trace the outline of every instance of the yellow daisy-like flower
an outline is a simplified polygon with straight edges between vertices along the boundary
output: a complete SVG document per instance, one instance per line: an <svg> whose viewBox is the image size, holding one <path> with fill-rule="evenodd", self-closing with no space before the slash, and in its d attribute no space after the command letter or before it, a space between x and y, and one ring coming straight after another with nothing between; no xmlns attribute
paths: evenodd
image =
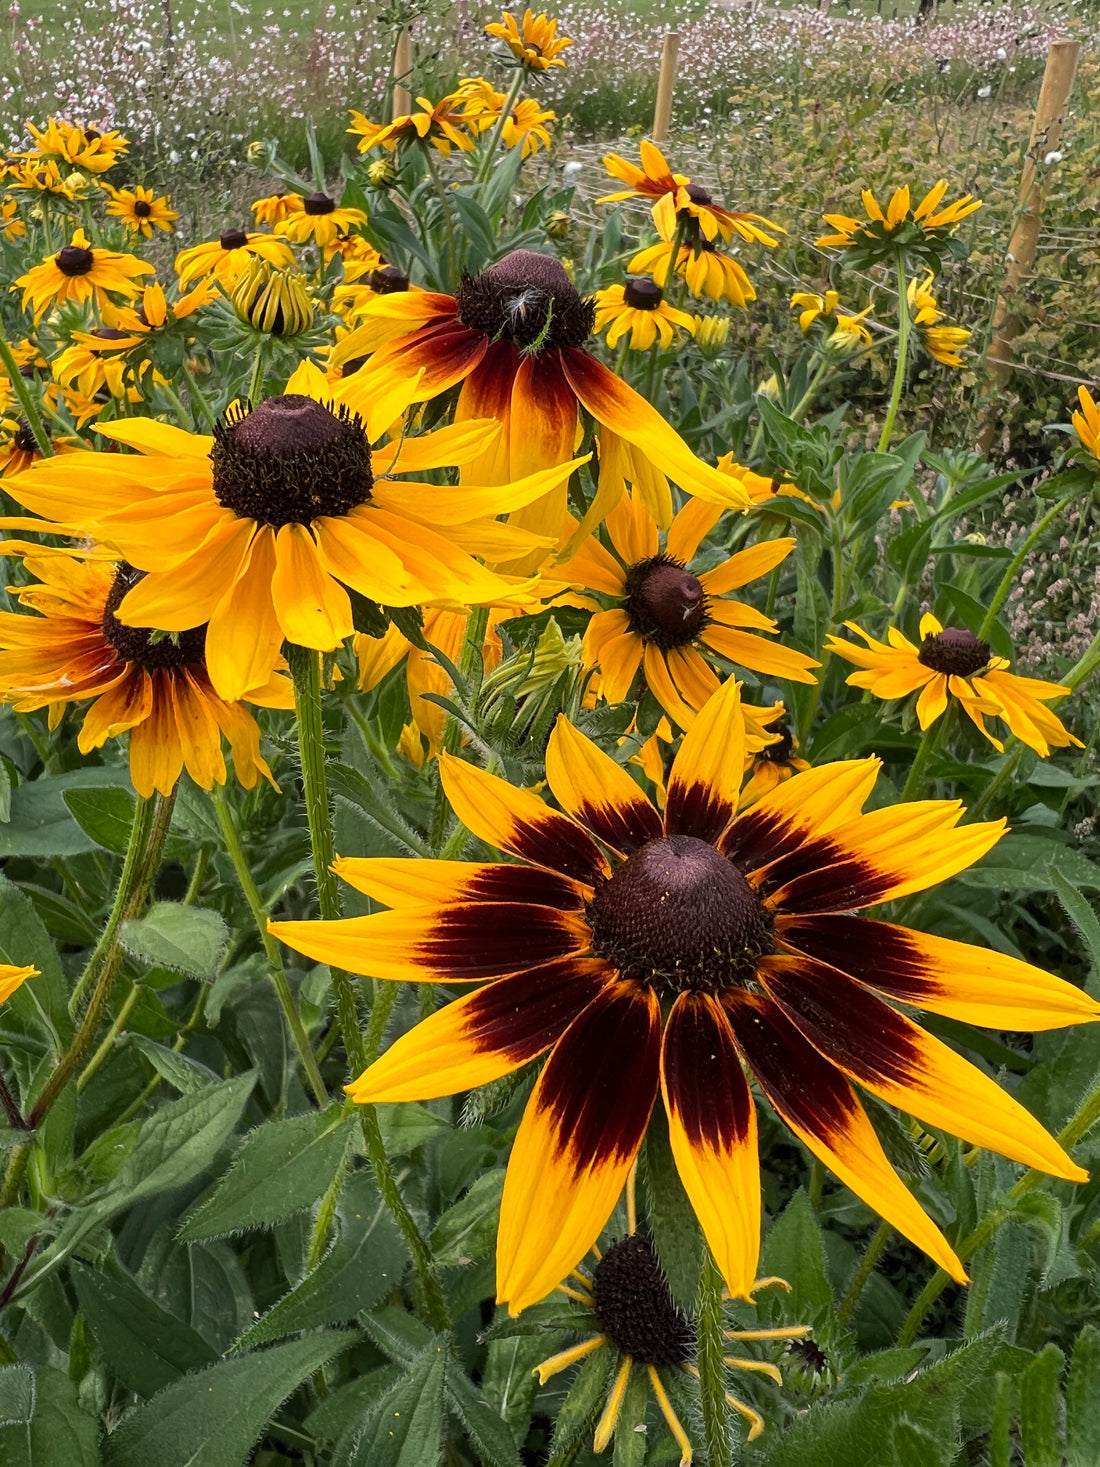
<svg viewBox="0 0 1100 1467"><path fill-rule="evenodd" d="M756 298L756 293L743 268L733 257L705 245L695 249L681 244L676 265L676 273L683 277L694 295L743 307ZM666 287L672 263L673 242L649 246L634 256L628 267L631 273L649 273L660 286Z"/></svg>
<svg viewBox="0 0 1100 1467"><path fill-rule="evenodd" d="M91 701L77 743L84 755L125 731L130 733L129 758L132 785L142 796L171 793L183 769L205 790L226 781L226 768L221 745L223 735L230 744L237 781L252 789L261 775L273 783L270 770L259 751L259 726L239 702L220 699L210 684L204 657L206 630L201 625L176 637L160 637L121 624L116 614L126 594L142 580L138 571L100 559L83 560L19 542L0 545L0 552L21 554L38 583L13 589L19 601L40 615L0 614L0 696L24 714L47 706L58 718L65 703ZM288 679L273 674L246 691L247 701L271 708L292 708L294 696Z"/></svg>
<svg viewBox="0 0 1100 1467"><path fill-rule="evenodd" d="M0 239L14 239L26 236L26 225L18 213L17 200L6 197L0 200Z"/></svg>
<svg viewBox="0 0 1100 1467"><path fill-rule="evenodd" d="M826 214L822 216L835 232L818 238L815 242L818 247L836 247L850 251L850 265L859 268L894 257L900 251L925 260L936 269L944 252L953 249L952 238L959 223L983 205L968 194L944 207L942 203L948 186L942 179L916 206L912 205L909 186L903 186L896 189L884 211L870 190L864 189L861 195L866 217L862 219L840 214Z"/></svg>
<svg viewBox="0 0 1100 1467"><path fill-rule="evenodd" d="M366 392L358 375L330 386L318 368L306 361L292 375L286 393L229 413L209 438L140 417L111 423L100 431L139 452L138 456L97 453L67 455L65 472L48 459L8 485L13 496L26 507L113 547L146 575L117 609L121 624L181 633L206 623L206 657L213 685L223 699L237 699L271 676L284 641L321 651L335 650L354 628L349 589L382 605L399 607L438 601L463 604L509 602L517 586L477 564L473 553L496 558L546 544L520 530L496 523L494 516L543 496L584 460L573 461L503 486L457 488L390 478L392 474L418 474L470 460L499 432L496 423L468 422L370 449L410 405L409 383L391 384L388 390Z"/></svg>
<svg viewBox="0 0 1100 1467"><path fill-rule="evenodd" d="M96 174L108 171L129 147L129 142L117 131L104 132L94 127L85 128L54 118L49 118L45 130L28 123L28 129L37 144L38 154L44 157L53 157Z"/></svg>
<svg viewBox="0 0 1100 1467"><path fill-rule="evenodd" d="M365 152L377 146L383 146L392 151L401 144L418 141L430 143L445 156L449 156L452 147L467 152L473 149L476 141L470 130L478 131L474 118L463 111L461 94L455 94L442 98L437 104L424 97L417 97L417 112L403 115L386 124L371 123L361 112L351 111L352 125L347 131L359 137L358 151Z"/></svg>
<svg viewBox="0 0 1100 1467"><path fill-rule="evenodd" d="M76 340L56 357L51 365L54 378L64 388L73 388L84 397L89 399L104 391L121 400L152 365L147 359L131 365L124 354L134 346L136 340L124 332L104 327L86 335L78 333L84 340Z"/></svg>
<svg viewBox="0 0 1100 1467"><path fill-rule="evenodd" d="M624 496L605 521L611 550L592 537L583 543L573 558L553 568L552 577L616 603L594 613L584 637L585 666L600 667L602 695L612 704L629 698L640 673L666 713L684 729L720 684L712 665L717 658L775 677L813 684L817 660L744 630L776 632L776 622L747 604L730 598L729 593L770 572L795 549L793 537L763 541L696 575L689 569L700 545L722 516L722 508L691 499L676 516L664 538L640 495Z"/></svg>
<svg viewBox="0 0 1100 1467"><path fill-rule="evenodd" d="M360 209L339 207L333 198L321 192L316 192L302 198L302 209L290 213L274 227L276 234L301 244L313 241L327 251L340 236L349 234L352 229L367 223L367 214Z"/></svg>
<svg viewBox="0 0 1100 1467"><path fill-rule="evenodd" d="M137 185L132 189L109 189L111 200L107 206L107 214L122 220L127 228L147 239L152 238L154 227L169 233L180 215L171 208L168 196L156 197L152 189Z"/></svg>
<svg viewBox="0 0 1100 1467"><path fill-rule="evenodd" d="M746 808L795 775L811 768L810 764L795 753L798 743L788 723L784 720L778 722L772 730L775 738L756 753L746 754L746 773L749 777L741 792L740 807Z"/></svg>
<svg viewBox="0 0 1100 1467"><path fill-rule="evenodd" d="M132 255L90 247L83 229L76 229L70 242L55 255L18 278L14 284L23 287L22 308L32 307L36 323L51 306L94 301L100 307L109 302L109 291L131 298L140 293L139 277L144 274L154 274L154 267Z"/></svg>
<svg viewBox="0 0 1100 1467"><path fill-rule="evenodd" d="M1100 409L1087 388L1082 385L1078 389L1079 411L1073 411L1071 422L1082 446L1096 457L1100 458Z"/></svg>
<svg viewBox="0 0 1100 1467"><path fill-rule="evenodd" d="M923 280L913 279L908 283L907 298L912 318L924 347L934 359L948 366L961 368L964 364L960 353L973 333L963 328L936 324L942 319L932 287L934 276L929 271Z"/></svg>
<svg viewBox="0 0 1100 1467"><path fill-rule="evenodd" d="M648 350L659 338L662 348L668 348L677 337L679 329L694 334L694 320L692 316L669 305L660 286L646 278L628 278L625 282L597 292L594 328L597 332L607 329L607 345L613 349L623 337L629 334L631 350Z"/></svg>
<svg viewBox="0 0 1100 1467"><path fill-rule="evenodd" d="M460 822L510 863L342 858L336 874L392 910L347 920L270 923L272 935L310 958L385 981L483 985L421 1021L346 1088L357 1103L427 1100L487 1084L548 1053L513 1143L502 1197L496 1255L497 1297L514 1315L543 1298L577 1267L605 1227L637 1157L656 1103L665 1106L672 1157L730 1295L751 1300L759 1251L761 1193L751 1073L779 1119L856 1194L959 1281L966 1280L960 1259L892 1167L851 1083L939 1128L1064 1179L1082 1181L1088 1176L1033 1117L988 1075L907 1017L895 1004L997 1028L1044 1029L1100 1019L1100 1006L1080 989L1004 954L862 917L859 911L945 882L984 856L1005 832L1005 821L961 824L958 801L922 801L863 812L881 766L876 758L839 762L798 774L739 813L745 744L737 684L731 679L708 700L682 741L671 772L663 817L624 768L562 717L546 749L547 783L560 808L452 756L440 759L441 784Z"/></svg>
<svg viewBox="0 0 1100 1467"><path fill-rule="evenodd" d="M926 729L947 709L949 696L954 697L992 745L1003 753L1003 743L988 730L984 721L987 716L999 717L1015 736L1042 757L1047 757L1051 747L1084 747L1043 704L1073 691L1068 687L1010 673L1007 659L992 656L990 645L965 629L942 626L935 616L926 613L920 623L921 644L917 647L895 628L888 628L886 644L875 639L851 621L844 624L868 644L862 648L835 636L827 638L827 649L863 669L849 676L847 682L887 700L902 698L920 689L916 712L921 729Z"/></svg>
<svg viewBox="0 0 1100 1467"><path fill-rule="evenodd" d="M541 148L549 148L551 143L549 124L557 120L556 112L542 109L536 99L527 98L518 100L505 120L501 136L506 147L511 148L522 146L522 158L530 157Z"/></svg>
<svg viewBox="0 0 1100 1467"><path fill-rule="evenodd" d="M256 223L273 228L303 208L303 196L295 192L289 191L274 194L253 202L251 207Z"/></svg>
<svg viewBox="0 0 1100 1467"><path fill-rule="evenodd" d="M21 967L12 965L0 964L0 1003L10 998L27 979L40 976L40 972L32 966Z"/></svg>
<svg viewBox="0 0 1100 1467"><path fill-rule="evenodd" d="M222 234L219 239L186 249L177 254L175 264L181 288L206 280L217 280L229 291L248 268L253 258L260 257L277 268L294 269L296 262L293 253L286 241L272 234L231 230Z"/></svg>
<svg viewBox="0 0 1100 1467"><path fill-rule="evenodd" d="M0 418L0 477L13 476L23 472L42 457L29 422L25 419L10 415L6 411ZM51 440L55 455L69 452L77 441L66 437L55 437ZM56 390L51 387L47 387L47 395Z"/></svg>
<svg viewBox="0 0 1100 1467"><path fill-rule="evenodd" d="M104 327L125 333L130 347L136 346L156 331L185 319L205 305L219 298L219 290L212 280L203 280L191 290L170 302L161 286L155 282L145 287L140 299L121 305L109 304L103 308ZM98 344L105 339L76 332L73 339L93 349L103 349ZM113 338L116 349L122 345L117 338Z"/></svg>
<svg viewBox="0 0 1100 1467"><path fill-rule="evenodd" d="M80 196L86 190L87 180L82 174L74 173L63 174L57 162L52 159L26 159L9 170L8 186L14 190L51 194L71 200Z"/></svg>
<svg viewBox="0 0 1100 1467"><path fill-rule="evenodd" d="M571 39L557 36L558 20L541 13L536 17L528 7L520 23L511 12L503 11L500 21L485 25L486 33L505 42L519 64L527 70L540 71L566 64L559 54L573 44Z"/></svg>
<svg viewBox="0 0 1100 1467"><path fill-rule="evenodd" d="M489 80L483 77L463 79L452 96L453 100L460 103L463 114L470 119L470 125L475 132L480 133L492 128L499 120L507 100L506 94L496 89Z"/></svg>

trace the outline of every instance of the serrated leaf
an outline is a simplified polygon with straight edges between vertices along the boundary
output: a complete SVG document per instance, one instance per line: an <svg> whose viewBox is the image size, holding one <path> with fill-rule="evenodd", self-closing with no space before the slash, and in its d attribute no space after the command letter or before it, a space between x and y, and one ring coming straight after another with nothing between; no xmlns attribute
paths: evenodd
<svg viewBox="0 0 1100 1467"><path fill-rule="evenodd" d="M832 1293L828 1280L821 1231L807 1194L803 1189L798 1189L768 1234L764 1250L764 1273L784 1278L790 1284L796 1313L808 1309L814 1312L832 1307Z"/></svg>
<svg viewBox="0 0 1100 1467"><path fill-rule="evenodd" d="M435 1467L442 1455L444 1424L444 1379L447 1350L441 1339L432 1342L412 1364L403 1379L382 1398L353 1450L341 1460L338 1467Z"/></svg>
<svg viewBox="0 0 1100 1467"><path fill-rule="evenodd" d="M189 1325L166 1311L125 1276L111 1277L74 1262L69 1266L80 1307L111 1371L127 1389L148 1398L189 1371L215 1363L216 1351Z"/></svg>
<svg viewBox="0 0 1100 1467"><path fill-rule="evenodd" d="M894 1451L899 1467L949 1467L948 1459L940 1449L934 1437L921 1428L907 1422L900 1422L894 1429Z"/></svg>
<svg viewBox="0 0 1100 1467"><path fill-rule="evenodd" d="M159 1044L143 1035L128 1035L128 1043L140 1052L153 1066L158 1073L181 1094L193 1094L210 1084L217 1082L218 1076L204 1065L188 1056Z"/></svg>
<svg viewBox="0 0 1100 1467"><path fill-rule="evenodd" d="M239 1467L280 1405L306 1379L359 1337L354 1331L330 1331L220 1362L178 1381L126 1415L108 1441L108 1461L112 1467L232 1467Z"/></svg>
<svg viewBox="0 0 1100 1467"><path fill-rule="evenodd" d="M1062 1467L1061 1427L1062 1407L1060 1382L1064 1359L1062 1352L1053 1344L1048 1344L1026 1369L1021 1382L1020 1407L1020 1440L1028 1467Z"/></svg>
<svg viewBox="0 0 1100 1467"><path fill-rule="evenodd" d="M35 1395L34 1412L29 1424L0 1427L0 1461L5 1467L100 1467L99 1425L79 1404L76 1387L62 1371L40 1365L35 1372Z"/></svg>
<svg viewBox="0 0 1100 1467"><path fill-rule="evenodd" d="M462 1199L443 1214L432 1232L430 1242L437 1266L459 1265L488 1256L494 1246L505 1174L505 1168L492 1168L477 1179Z"/></svg>
<svg viewBox="0 0 1100 1467"><path fill-rule="evenodd" d="M1100 866L1077 851L1054 840L1031 834L1009 834L980 862L956 877L967 886L1008 890L1056 890L1054 879L1055 870L1076 889L1100 890Z"/></svg>
<svg viewBox="0 0 1100 1467"><path fill-rule="evenodd" d="M519 1453L511 1429L494 1408L474 1387L458 1364L452 1360L447 1363L445 1374L445 1387L447 1404L463 1424L485 1467L520 1467Z"/></svg>
<svg viewBox="0 0 1100 1467"><path fill-rule="evenodd" d="M31 1366L21 1363L0 1367L0 1427L29 1423L33 1418L36 1396L35 1373ZM0 1435L0 1444L5 1439Z"/></svg>
<svg viewBox="0 0 1100 1467"><path fill-rule="evenodd" d="M1055 866L1051 872L1052 886L1069 918L1085 943L1090 958L1090 992L1095 993L1095 985L1100 978L1100 922L1092 905L1060 867Z"/></svg>
<svg viewBox="0 0 1100 1467"><path fill-rule="evenodd" d="M122 944L131 955L153 966L165 967L183 974L210 981L217 976L219 965L228 945L229 931L224 919L216 912L172 902L158 902L151 907L144 917L124 924L122 930Z"/></svg>
<svg viewBox="0 0 1100 1467"><path fill-rule="evenodd" d="M79 826L95 844L116 854L122 854L126 851L137 805L136 796L128 789L116 786L96 788L76 788L63 791L64 802Z"/></svg>
<svg viewBox="0 0 1100 1467"><path fill-rule="evenodd" d="M337 1211L339 1235L319 1265L252 1326L237 1344L239 1348L250 1347L293 1332L325 1324L342 1323L371 1308L402 1280L408 1256L405 1243L378 1194L372 1179L362 1172L348 1178ZM419 1334L411 1354L423 1345Z"/></svg>
<svg viewBox="0 0 1100 1467"><path fill-rule="evenodd" d="M376 1346L390 1359L400 1365L408 1367L420 1356L432 1339L432 1332L416 1318L400 1308L388 1306L365 1316L363 1326Z"/></svg>
<svg viewBox="0 0 1100 1467"><path fill-rule="evenodd" d="M310 1207L327 1190L346 1147L348 1119L340 1105L334 1105L323 1111L265 1123L247 1136L232 1166L211 1196L184 1221L179 1233L180 1241L189 1242L270 1226Z"/></svg>

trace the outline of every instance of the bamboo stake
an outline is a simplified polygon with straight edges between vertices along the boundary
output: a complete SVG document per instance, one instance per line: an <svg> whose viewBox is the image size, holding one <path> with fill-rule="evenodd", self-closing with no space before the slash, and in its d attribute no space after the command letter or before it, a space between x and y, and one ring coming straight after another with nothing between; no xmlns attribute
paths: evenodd
<svg viewBox="0 0 1100 1467"><path fill-rule="evenodd" d="M413 52L411 34L407 28L401 31L396 44L393 65L394 86L392 91L391 120L411 113L413 99L411 93L404 84L411 76L413 65Z"/></svg>
<svg viewBox="0 0 1100 1467"><path fill-rule="evenodd" d="M1021 326L1012 305L1031 272L1035 258L1050 168L1043 165L1044 157L1057 150L1065 109L1073 84L1080 47L1077 41L1062 39L1051 42L1021 178L1016 223L1008 247L1005 270L992 325L992 339L986 360L988 393L979 440L980 451L987 453L994 435L993 398L1009 379L1013 363L1013 341Z"/></svg>
<svg viewBox="0 0 1100 1467"><path fill-rule="evenodd" d="M667 32L663 44L652 133L653 142L663 142L668 136L672 106L674 81L680 41L680 36L678 32Z"/></svg>

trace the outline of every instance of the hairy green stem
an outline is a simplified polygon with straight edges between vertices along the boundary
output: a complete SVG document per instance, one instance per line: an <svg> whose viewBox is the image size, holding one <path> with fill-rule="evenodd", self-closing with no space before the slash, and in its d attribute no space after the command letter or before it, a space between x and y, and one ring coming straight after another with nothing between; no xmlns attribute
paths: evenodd
<svg viewBox="0 0 1100 1467"><path fill-rule="evenodd" d="M892 1226L884 1221L879 1226L871 1239L837 1312L837 1324L842 1327L851 1316L893 1231Z"/></svg>
<svg viewBox="0 0 1100 1467"><path fill-rule="evenodd" d="M266 343L266 339L261 338L257 346L251 374L247 397L249 405L253 408L258 405L262 395L264 376L264 363Z"/></svg>
<svg viewBox="0 0 1100 1467"><path fill-rule="evenodd" d="M135 984L120 1007L104 1038L77 1079L76 1086L78 1093L83 1091L111 1051L116 1040L128 1021L141 996L142 988L140 984Z"/></svg>
<svg viewBox="0 0 1100 1467"><path fill-rule="evenodd" d="M897 362L891 396L877 451L881 453L887 452L892 436L904 386L908 361L908 350L912 323L909 309L907 268L904 254L899 254L896 261L896 273L899 321L897 344Z"/></svg>
<svg viewBox="0 0 1100 1467"><path fill-rule="evenodd" d="M46 457L54 455L53 443L45 427L40 413L28 389L0 322L0 362L8 376L22 413L28 423L40 453Z"/></svg>
<svg viewBox="0 0 1100 1467"><path fill-rule="evenodd" d="M1034 545L1039 541L1049 525L1059 516L1072 501L1073 496L1068 496L1056 502L1048 512L1038 521L1009 564L1004 573L977 634L984 641L990 634L1002 605L1011 590L1017 574Z"/></svg>
<svg viewBox="0 0 1100 1467"><path fill-rule="evenodd" d="M447 283L448 289L453 289L457 286L458 260L454 226L445 191L434 154L434 150L430 142L424 142L423 147L428 170L439 201L447 239L448 275Z"/></svg>
<svg viewBox="0 0 1100 1467"><path fill-rule="evenodd" d="M731 1448L725 1379L722 1304L723 1281L708 1247L704 1256L700 1280L696 1321L698 1366L707 1461L714 1467L724 1467L730 1460Z"/></svg>

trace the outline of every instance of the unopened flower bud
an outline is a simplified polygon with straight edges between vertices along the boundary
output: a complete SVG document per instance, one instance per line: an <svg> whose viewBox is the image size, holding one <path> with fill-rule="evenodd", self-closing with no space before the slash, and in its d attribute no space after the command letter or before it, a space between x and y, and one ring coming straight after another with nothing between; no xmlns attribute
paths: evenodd
<svg viewBox="0 0 1100 1467"><path fill-rule="evenodd" d="M307 330L313 322L313 304L303 277L293 272L274 270L265 261L254 259L233 290L231 300L239 318L260 332L282 337L294 337Z"/></svg>
<svg viewBox="0 0 1100 1467"><path fill-rule="evenodd" d="M728 340L730 325L730 317L693 315L695 342L704 354L716 354L722 350Z"/></svg>
<svg viewBox="0 0 1100 1467"><path fill-rule="evenodd" d="M561 210L554 210L545 221L544 228L545 232L551 239L564 239L569 233L572 222L569 214Z"/></svg>
<svg viewBox="0 0 1100 1467"><path fill-rule="evenodd" d="M369 182L374 188L390 188L397 182L398 178L397 168L392 160L388 158L383 158L370 163L366 170L366 175Z"/></svg>
<svg viewBox="0 0 1100 1467"><path fill-rule="evenodd" d="M264 162L267 156L268 148L267 144L261 140L254 140L248 145L247 152L247 159L250 164L257 166Z"/></svg>

